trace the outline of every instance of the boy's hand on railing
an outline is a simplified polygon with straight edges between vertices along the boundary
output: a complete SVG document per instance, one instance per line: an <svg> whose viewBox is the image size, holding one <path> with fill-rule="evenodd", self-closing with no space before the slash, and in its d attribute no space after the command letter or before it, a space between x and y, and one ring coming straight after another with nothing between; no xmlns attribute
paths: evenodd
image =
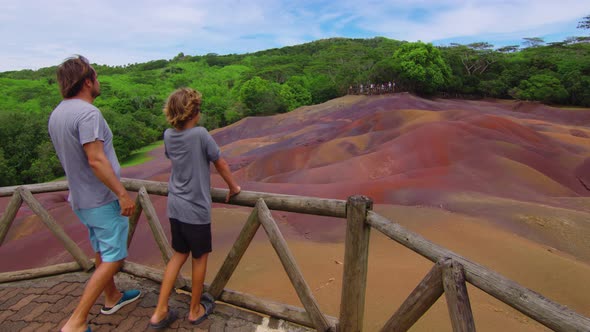
<svg viewBox="0 0 590 332"><path fill-rule="evenodd" d="M230 187L225 201L226 203L229 202L230 198L240 193L241 192L241 188L240 186L236 186L234 187Z"/></svg>

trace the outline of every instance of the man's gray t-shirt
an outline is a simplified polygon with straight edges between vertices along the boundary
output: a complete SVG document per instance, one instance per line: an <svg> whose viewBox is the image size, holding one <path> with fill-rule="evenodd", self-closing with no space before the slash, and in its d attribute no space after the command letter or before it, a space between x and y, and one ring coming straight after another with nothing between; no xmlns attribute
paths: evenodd
<svg viewBox="0 0 590 332"><path fill-rule="evenodd" d="M113 136L109 127L98 108L87 102L80 99L64 99L53 111L50 116L48 126L49 133L59 159L65 171L69 186L69 200L74 210L100 207L118 199L115 194L95 176L89 164L83 145L98 140L103 141L104 151L117 177L120 177L120 167L112 142Z"/></svg>
<svg viewBox="0 0 590 332"><path fill-rule="evenodd" d="M210 170L210 162L216 162L220 155L220 148L204 127L194 127L186 130L167 129L164 133L165 152L167 157L171 160L172 168L168 187L169 191L167 209L168 217L173 218L185 223L194 224L209 224L211 220Z"/></svg>

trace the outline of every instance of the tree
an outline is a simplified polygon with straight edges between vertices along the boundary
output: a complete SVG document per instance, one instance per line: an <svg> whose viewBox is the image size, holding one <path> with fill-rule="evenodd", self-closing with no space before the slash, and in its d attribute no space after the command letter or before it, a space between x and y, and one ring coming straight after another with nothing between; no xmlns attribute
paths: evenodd
<svg viewBox="0 0 590 332"><path fill-rule="evenodd" d="M517 89L513 92L518 99L541 101L545 103L557 103L565 101L568 97L568 93L559 80L551 75L543 74L531 76L528 80L522 81Z"/></svg>
<svg viewBox="0 0 590 332"><path fill-rule="evenodd" d="M494 57L494 52L492 51L493 45L486 42L478 42L476 43L472 43L465 46L461 45L455 46L461 49L461 60L465 69L469 75L478 74L483 74L491 64L498 60Z"/></svg>
<svg viewBox="0 0 590 332"><path fill-rule="evenodd" d="M280 95L282 99L286 102L288 106L288 110L290 111L304 105L308 105L311 104L312 98L311 93L301 85L296 83L292 84L289 83L281 85Z"/></svg>
<svg viewBox="0 0 590 332"><path fill-rule="evenodd" d="M578 23L577 28L582 29L586 29L586 30L590 29L590 15L587 15Z"/></svg>
<svg viewBox="0 0 590 332"><path fill-rule="evenodd" d="M397 76L397 82L406 87L411 91L423 94L433 94L437 89L445 84L451 76L451 71L448 65L442 57L441 52L430 43L426 44L421 42L409 42L402 45L393 55L393 60L394 66Z"/></svg>
<svg viewBox="0 0 590 332"><path fill-rule="evenodd" d="M276 83L272 83L257 76L243 83L240 92L240 100L248 109L248 115L270 115L287 111L287 105L281 97L280 94L280 85Z"/></svg>
<svg viewBox="0 0 590 332"><path fill-rule="evenodd" d="M539 37L530 37L526 38L522 38L525 40L523 43L526 47L536 47L540 46L545 43L544 39Z"/></svg>
<svg viewBox="0 0 590 332"><path fill-rule="evenodd" d="M2 148L0 148L0 186L7 186L19 184L19 180L16 173L15 168L11 167L9 162L4 156L4 152Z"/></svg>
<svg viewBox="0 0 590 332"><path fill-rule="evenodd" d="M508 45L510 46L505 46L497 49L498 52L503 53L512 53L517 52L520 46L518 45Z"/></svg>
<svg viewBox="0 0 590 332"><path fill-rule="evenodd" d="M23 177L31 182L46 182L55 179L56 177L64 175L64 172L51 141L45 141L38 145L36 149L37 151L37 159L34 160L29 169L23 172Z"/></svg>

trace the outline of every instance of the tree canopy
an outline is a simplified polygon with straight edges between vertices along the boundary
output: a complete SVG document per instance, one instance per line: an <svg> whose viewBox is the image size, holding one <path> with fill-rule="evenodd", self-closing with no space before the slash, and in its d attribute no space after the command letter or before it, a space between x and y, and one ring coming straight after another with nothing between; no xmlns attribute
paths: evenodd
<svg viewBox="0 0 590 332"><path fill-rule="evenodd" d="M395 72L401 87L407 87L409 90L426 94L432 94L436 92L438 88L444 85L450 77L451 73L450 68L443 58L439 49L435 48L432 44L427 44L420 42L414 43L404 43L397 49L393 55L393 61Z"/></svg>

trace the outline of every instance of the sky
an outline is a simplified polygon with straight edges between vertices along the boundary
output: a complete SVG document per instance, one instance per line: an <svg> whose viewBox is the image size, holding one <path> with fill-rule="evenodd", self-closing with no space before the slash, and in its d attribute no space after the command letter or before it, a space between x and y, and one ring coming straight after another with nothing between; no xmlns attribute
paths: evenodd
<svg viewBox="0 0 590 332"><path fill-rule="evenodd" d="M162 59L171 59L180 53L191 55L245 53L300 44L331 37L368 38L380 36L398 40L431 42L436 45L485 41L495 46L520 45L525 37L542 37L546 42L559 41L571 36L588 36L590 31L577 29L578 22L590 13L590 0L340 0L336 1L286 0L48 0L0 0L0 72L13 70L34 69L56 65L73 54L82 54L94 63L110 65L124 65Z"/></svg>

